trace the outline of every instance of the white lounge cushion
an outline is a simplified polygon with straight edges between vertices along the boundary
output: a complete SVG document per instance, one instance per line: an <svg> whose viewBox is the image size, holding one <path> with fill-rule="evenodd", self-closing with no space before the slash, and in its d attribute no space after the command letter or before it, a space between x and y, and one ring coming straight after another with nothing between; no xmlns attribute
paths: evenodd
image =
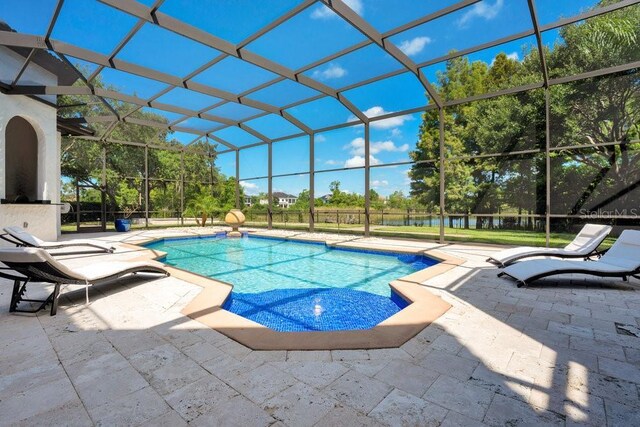
<svg viewBox="0 0 640 427"><path fill-rule="evenodd" d="M9 226L4 228L4 231L17 239L30 245L36 247L40 246L46 242L27 232L20 227L14 226Z"/></svg>
<svg viewBox="0 0 640 427"><path fill-rule="evenodd" d="M611 231L612 227L608 225L592 224L585 224L582 229L572 242L563 248L568 251L573 251L581 253L588 254L595 250Z"/></svg>
<svg viewBox="0 0 640 427"><path fill-rule="evenodd" d="M532 254L540 254L540 256L565 255L571 255L575 253L574 251L569 251L562 248L552 248L534 247L525 246L521 247L509 248L491 256L491 258L501 262L506 262L512 259L516 259L523 255Z"/></svg>
<svg viewBox="0 0 640 427"><path fill-rule="evenodd" d="M79 239L57 242L52 242L44 241L33 235L22 228L17 226L9 226L4 228L4 231L18 240L26 243L31 246L47 249L57 248L71 246L77 246L90 245L98 247L106 251L110 251L111 247L95 241L84 239Z"/></svg>
<svg viewBox="0 0 640 427"><path fill-rule="evenodd" d="M0 262L28 264L46 263L57 270L68 278L78 281L92 282L101 279L114 275L126 270L138 267L152 267L163 268L163 264L155 261L142 261L138 262L116 261L105 261L94 263L78 268L72 268L55 259L45 250L38 248L27 248L19 247L17 248L4 248L0 249Z"/></svg>
<svg viewBox="0 0 640 427"><path fill-rule="evenodd" d="M519 247L507 249L491 256L490 258L502 264L507 263L511 261L529 256L555 256L559 257L584 256L588 255L593 252L597 248L610 232L612 227L607 225L590 224L586 224L572 242L563 248Z"/></svg>
<svg viewBox="0 0 640 427"><path fill-rule="evenodd" d="M628 269L630 271L640 268L640 230L624 230L614 244L602 257L598 262L617 266Z"/></svg>
<svg viewBox="0 0 640 427"><path fill-rule="evenodd" d="M587 274L617 274L621 275L630 274L640 269L640 231L634 230L625 230L606 254L596 261L589 261L542 259L524 261L506 267L503 271L508 275L518 280L525 282L531 278L539 275L558 274L565 274L575 272Z"/></svg>
<svg viewBox="0 0 640 427"><path fill-rule="evenodd" d="M75 273L86 277L89 282L91 282L108 277L129 269L139 267L154 267L163 268L163 264L158 262L149 260L150 261L127 262L129 261L102 262L74 269Z"/></svg>

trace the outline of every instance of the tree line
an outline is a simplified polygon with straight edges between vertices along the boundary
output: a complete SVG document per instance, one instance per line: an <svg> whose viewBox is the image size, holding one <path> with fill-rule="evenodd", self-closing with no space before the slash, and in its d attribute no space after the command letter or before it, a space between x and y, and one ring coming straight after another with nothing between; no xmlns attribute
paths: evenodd
<svg viewBox="0 0 640 427"><path fill-rule="evenodd" d="M444 111L445 147L445 204L447 213L462 215L491 214L513 215L515 227L542 228L542 223L527 215L544 215L546 207L546 188L547 160L544 154L546 142L545 92L542 88L447 107ZM640 73L635 69L554 86L549 89L551 146L550 163L552 214L577 215L593 212L620 212L640 206ZM185 214L206 222L204 213L231 209L235 204L235 177L225 177L216 165L216 143L195 142L182 153L171 149L184 147L173 136L171 131L121 122L112 129L110 139L150 144L168 149L149 148L147 154L149 181L144 181L145 147L106 143L105 181L103 177L102 143L64 137L62 147L63 192L71 198L75 183L85 186L84 201L99 200L103 191L109 211L139 212L144 209L144 184L148 185L150 211L179 212L183 193ZM576 75L584 72L637 61L640 57L640 7L636 5L560 28L560 42L543 48L551 78ZM540 56L536 46L524 46L520 61L500 52L491 63L470 60L464 56L450 59L433 84L444 100L456 100L542 81ZM410 153L413 164L409 173L410 187L408 194L398 191L383 199L373 188L370 193L371 209L416 209L437 212L440 200L439 141L439 112L434 109L424 113L414 149ZM91 117L109 115L112 109L135 118L167 123L163 116L142 109L132 112L134 105L107 99L108 105L91 95L59 96L60 114L66 117ZM364 196L342 190L340 181L333 181L329 194L315 199L315 207L364 208ZM309 191L304 189L291 209L309 211ZM493 218L480 216L474 224L479 228L494 227ZM91 124L99 137L112 126L99 122ZM109 88L98 76L91 84ZM612 4L615 0L601 0L596 7ZM250 209L263 210L267 208L257 203ZM240 200L244 201L244 192L240 187Z"/></svg>
<svg viewBox="0 0 640 427"><path fill-rule="evenodd" d="M639 205L640 119L640 76L636 68L614 74L550 87L550 141L551 213L565 215L582 215L596 213L623 212ZM542 88L463 104L446 108L444 116L445 142L445 203L447 212L466 215L502 213L544 215L546 206L546 159L544 155L527 153L527 149L544 152L546 143L545 93ZM640 8L632 6L561 28L559 41L552 47L545 46L544 51L551 79L633 62L640 58ZM525 48L522 61L510 58L504 53L499 53L491 64L460 57L449 60L444 71L437 74L436 88L444 100L461 99L542 81L539 51L534 45ZM417 144L410 157L416 162L410 172L412 197L425 206L435 209L440 201L439 164L433 161L439 157L439 112L432 110L424 113ZM494 227L492 217L476 220L476 228ZM518 226L537 227L534 219ZM605 6L615 1L603 0L596 7ZM575 149L561 149L569 146L580 146Z"/></svg>

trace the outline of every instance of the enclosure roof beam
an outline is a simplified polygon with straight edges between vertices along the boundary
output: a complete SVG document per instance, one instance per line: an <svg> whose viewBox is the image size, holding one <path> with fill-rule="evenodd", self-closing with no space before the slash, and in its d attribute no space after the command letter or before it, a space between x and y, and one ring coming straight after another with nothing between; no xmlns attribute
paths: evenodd
<svg viewBox="0 0 640 427"><path fill-rule="evenodd" d="M592 9L572 17L560 19L552 23L543 25L540 27L540 31L544 32L548 30L554 29L571 24L587 19L611 12L640 3L640 0L623 0L621 1L604 6Z"/></svg>
<svg viewBox="0 0 640 427"><path fill-rule="evenodd" d="M71 63L65 55L58 52L55 53L77 74L79 78L90 90L92 95L97 96L100 100L107 108L107 109L111 111L115 117L119 119L120 117L119 113L100 95L96 95L94 86L89 82L88 82L86 78L78 69L75 65Z"/></svg>
<svg viewBox="0 0 640 427"><path fill-rule="evenodd" d="M90 136L86 136L75 136L71 138L77 139L93 141L97 142L101 142L109 144L115 144L136 146L162 150L173 151L183 151L185 147L183 146L180 147L172 145L168 145L166 146L162 145L139 142L118 140L109 138L105 139L101 139L100 137Z"/></svg>
<svg viewBox="0 0 640 427"><path fill-rule="evenodd" d="M336 99L343 104L346 108L363 122L367 122L367 117L349 101L341 98L332 88L305 76L295 74L292 70L266 58L246 50L245 48L239 48L233 44L163 13L158 11L151 11L151 9L132 0L98 0L103 3L121 11L145 20L160 27L235 57L291 80L302 84Z"/></svg>
<svg viewBox="0 0 640 427"><path fill-rule="evenodd" d="M530 36L535 35L535 31L530 29L492 41L457 51L419 63L416 67L421 68L473 53ZM640 3L640 0L624 0L620 2L594 9L569 18L564 18L540 27L538 31L542 32L554 29L636 4ZM418 25L425 23L467 6L479 2L475 0L461 2L422 18L382 34L383 38L389 37ZM295 71L296 75L302 73L373 43L371 40L366 40L316 61ZM362 81L337 89L337 92L342 92L360 87L377 81L386 78L406 72L404 67L386 74ZM285 80L285 77L279 77L238 94L241 99L250 94ZM282 107L283 111L295 106L316 100L324 95L316 95ZM223 101L216 106L228 103ZM250 119L243 119L242 122ZM375 119L371 116L370 120Z"/></svg>
<svg viewBox="0 0 640 427"><path fill-rule="evenodd" d="M188 117L198 117L222 123L220 127L208 131L213 132L228 126L238 126L254 118L260 117L268 112L279 115L290 121L296 119L285 111L292 106L264 108L268 105L262 105L244 97L252 92L284 80L289 79L298 81L305 79L314 80L300 74L312 68L371 44L380 42L378 36L382 38L383 43L387 38L476 3L477 1L465 0L425 16L386 32L380 34L363 32L369 39L335 53L295 71L282 69L283 73L276 79L239 94L233 94L205 86L201 87L188 80L208 67L201 67L183 79L156 72L156 76L167 77L172 81L158 80L177 87L183 87L222 98L224 101L214 104L218 106L228 102L238 102L266 112L237 121L225 120L198 112L175 111L179 106L172 110ZM197 37L204 37L222 44L218 46L213 46L224 53L208 64L210 66L217 61L228 56L238 57L246 61L252 58L253 53L243 50L246 45L311 6L314 2L309 0L305 1L239 44L235 45L212 36L196 28L192 27L148 7L129 0L122 2L114 0L101 0L102 2L120 10L124 7L132 9L128 13L139 16L140 21L159 24L152 19L160 17L162 22L168 22L169 26L178 25L174 29L161 25L162 27L202 43ZM109 67L136 74L136 70L153 71L114 58L112 53L111 57L70 45L63 42L53 41L49 39L64 0L58 0L56 7L44 40L38 37L16 33L0 32L0 44L28 47L32 49L50 49L62 56L69 55L95 63L102 67ZM570 18L562 19L546 25L537 25L538 29L529 30L491 42L414 65L418 70L433 63L442 61L473 52L513 40L536 34L538 43L538 49L542 48L539 36L543 32L626 7L640 3L640 0L625 0L588 11ZM351 13L350 17L344 18L353 25L351 18L362 20L365 25L369 25L350 9L340 0L322 0L321 4L326 4L330 7L342 8L347 13ZM366 81L357 83L337 90L330 88L330 96L341 97L341 92L358 87L357 85L369 84L375 81L373 78ZM308 133L315 132L299 121L293 125ZM105 96L100 90L91 87L88 95ZM378 77L381 79L405 71L401 69ZM298 105L320 98L315 96L304 100L299 101L293 104ZM145 105L156 108L167 106L155 104L150 100ZM130 37L125 37L120 45L125 46ZM195 38L186 34L182 34L183 30L190 32ZM4 92L15 93L10 90L3 88ZM609 69L605 69L604 74L610 73ZM235 52L231 50L232 45L236 48ZM155 5L160 4L161 0L157 0ZM129 111L125 116L134 113ZM110 58L114 64L108 63ZM278 66L267 60L271 65ZM154 78L152 75L143 77ZM247 58L242 56L246 54Z"/></svg>
<svg viewBox="0 0 640 427"><path fill-rule="evenodd" d="M363 19L341 0L322 0L323 3L369 39L384 50L391 56L417 77L431 98L437 106L442 106L442 101L440 96L431 85L413 60L412 60L394 44L386 41L378 31L371 25Z"/></svg>
<svg viewBox="0 0 640 427"><path fill-rule="evenodd" d="M241 123L226 118L205 113L200 113L196 111L168 104L153 102L149 103L144 99L114 91L108 89L73 86L54 86L32 85L19 85L7 90L7 94L12 95L93 95L108 98L141 106L147 106L161 110L222 123L231 126L237 126ZM121 119L128 119L128 117L122 116Z"/></svg>
<svg viewBox="0 0 640 427"><path fill-rule="evenodd" d="M536 12L535 0L528 0L528 5L530 12L533 28L535 35L539 54L541 71L543 76L544 83L544 87L547 88L549 84L549 78L545 52L543 46L541 34L538 22L537 11Z"/></svg>
<svg viewBox="0 0 640 427"><path fill-rule="evenodd" d="M417 26L436 19L478 2L482 0L466 0L437 11L409 23L401 26L382 34L384 39ZM367 46L373 44L373 40L367 39L355 44L340 51L327 56L294 71L297 76L309 70L322 65ZM239 97L244 97L250 94L287 79L281 76L277 78L250 89L240 94ZM308 100L313 100L318 97L313 97ZM251 42L255 39L252 35ZM262 30L257 33L264 33ZM244 42L239 45L244 46ZM402 68L398 71L403 72ZM299 103L304 103L304 100Z"/></svg>
<svg viewBox="0 0 640 427"><path fill-rule="evenodd" d="M58 18L62 7L64 2L64 0L57 0L56 5L54 9L54 12L49 23L47 30L45 34L45 43L47 43L55 27Z"/></svg>
<svg viewBox="0 0 640 427"><path fill-rule="evenodd" d="M269 24L263 27L236 45L236 49L241 49L265 34L298 14L303 11L310 6L314 4L318 0L305 0Z"/></svg>
<svg viewBox="0 0 640 427"><path fill-rule="evenodd" d="M62 57L67 54L74 57L111 68L159 81L175 87L184 87L204 94L238 103L238 95L194 82L185 83L182 79L115 58L110 60L107 56L61 42L50 40L51 49ZM30 44L35 47L46 48L37 36L28 35L2 31L0 35L0 45L18 46L25 47ZM281 109L259 101L246 100L241 104L282 116L296 127L306 126L288 114L283 115ZM203 118L233 125L240 125L236 122L221 118L215 119L210 115L200 114L196 112L183 110L185 115ZM67 59L63 58L76 72L80 78L91 88L91 95L104 90L93 87L81 73ZM112 96L104 95L111 98L118 99L118 92L108 91ZM143 101L145 105L155 108L157 103ZM108 104L104 101L117 118L121 116ZM126 95L122 95L131 99L136 98ZM139 101L131 103L140 105Z"/></svg>
<svg viewBox="0 0 640 427"><path fill-rule="evenodd" d="M62 94L93 95L89 87L50 86L17 86L12 89L6 87L5 92L9 95L57 95ZM629 63L564 77L549 79L549 86L553 86L596 77L618 73L640 68L640 60ZM544 82L536 82L528 84L498 91L445 102L444 106L448 107L470 102L523 92L544 87ZM370 118L372 122L383 120L400 115L404 115L424 111L425 106ZM178 130L161 123L131 118L126 118L121 121L129 122L174 130ZM338 124L313 131L313 133L323 132L359 124L358 122ZM215 140L210 131L202 132L193 129L179 128L183 132L199 135L198 139L203 136L207 135ZM86 122L108 122L114 120L112 116L86 117ZM96 93L112 97L120 94L96 88ZM271 140L273 141L289 139L295 137L291 135ZM167 106L176 112L185 112L177 107ZM238 147L230 145L234 149L242 149L247 147ZM427 110L435 108L435 106L426 106ZM134 100L128 99L125 95L128 103ZM138 102L145 102L137 98Z"/></svg>
<svg viewBox="0 0 640 427"><path fill-rule="evenodd" d="M624 72L636 69L640 69L640 60L629 63L610 67L598 70L595 70L574 75L550 79L549 84L550 86L568 83L591 78Z"/></svg>
<svg viewBox="0 0 640 427"><path fill-rule="evenodd" d="M32 48L30 52L26 58L25 59L21 67L10 85L11 87L15 87L23 74L26 70L30 63L33 57L38 50L39 49L33 48Z"/></svg>
<svg viewBox="0 0 640 427"><path fill-rule="evenodd" d="M109 56L109 61L112 61L115 56L120 52L139 30L144 26L145 20L139 19L137 23L134 26L112 51ZM98 66L94 72L89 76L88 81L90 82L94 80L97 76L104 68L104 66ZM166 0L156 0L154 4L150 7L153 11L157 10L164 2Z"/></svg>
<svg viewBox="0 0 640 427"><path fill-rule="evenodd" d="M234 151L238 151L238 147L219 137L211 134L205 134L204 136L208 137L221 144L224 145L230 149ZM195 143L196 141L190 143L186 145L189 146Z"/></svg>

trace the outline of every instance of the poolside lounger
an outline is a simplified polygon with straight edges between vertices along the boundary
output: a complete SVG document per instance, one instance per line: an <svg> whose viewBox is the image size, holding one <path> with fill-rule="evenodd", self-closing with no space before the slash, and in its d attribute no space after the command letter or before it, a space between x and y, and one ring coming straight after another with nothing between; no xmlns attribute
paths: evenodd
<svg viewBox="0 0 640 427"><path fill-rule="evenodd" d="M47 251L37 248L20 248L0 248L0 261L9 268L0 269L0 276L14 281L13 289L10 306L10 312L24 312L33 313L45 308L47 304L51 303L51 316L56 314L60 289L60 285L73 284L85 285L86 296L88 304L88 286L108 282L129 274L138 273L158 273L168 276L169 274L163 267L161 263L154 261L132 262L122 261L92 263L79 268L70 268L53 258ZM53 292L44 300L32 300L23 298L28 282L43 282L55 284ZM18 306L21 301L41 303L37 309L19 309Z"/></svg>
<svg viewBox="0 0 640 427"><path fill-rule="evenodd" d="M541 256L547 256L563 258L585 258L597 254L596 249L608 235L613 227L606 225L590 224L586 224L572 242L563 248L518 247L504 250L488 258L486 261L504 267L520 259Z"/></svg>
<svg viewBox="0 0 640 427"><path fill-rule="evenodd" d="M505 275L517 280L519 288L536 280L550 276L562 274L585 274L603 277L620 277L627 281L629 276L637 277L640 273L640 231L634 230L625 230L614 244L600 259L593 261L562 260L542 259L525 261L506 267L497 277Z"/></svg>
<svg viewBox="0 0 640 427"><path fill-rule="evenodd" d="M49 250L70 248L79 247L88 247L93 249L77 251L76 249L71 252L59 252L55 255L98 253L113 253L116 248L103 245L87 240L72 240L64 242L46 242L29 233L21 227L14 226L4 227L5 234L0 235L2 239L18 246L39 248Z"/></svg>

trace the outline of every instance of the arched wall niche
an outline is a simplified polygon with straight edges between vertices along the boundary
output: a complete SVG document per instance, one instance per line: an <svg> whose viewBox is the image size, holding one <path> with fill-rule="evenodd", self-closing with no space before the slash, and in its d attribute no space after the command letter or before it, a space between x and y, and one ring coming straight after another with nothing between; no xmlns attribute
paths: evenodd
<svg viewBox="0 0 640 427"><path fill-rule="evenodd" d="M14 116L7 123L5 134L5 198L10 201L24 202L38 200L39 190L38 186L39 180L39 140L38 133L30 121L20 116Z"/></svg>

